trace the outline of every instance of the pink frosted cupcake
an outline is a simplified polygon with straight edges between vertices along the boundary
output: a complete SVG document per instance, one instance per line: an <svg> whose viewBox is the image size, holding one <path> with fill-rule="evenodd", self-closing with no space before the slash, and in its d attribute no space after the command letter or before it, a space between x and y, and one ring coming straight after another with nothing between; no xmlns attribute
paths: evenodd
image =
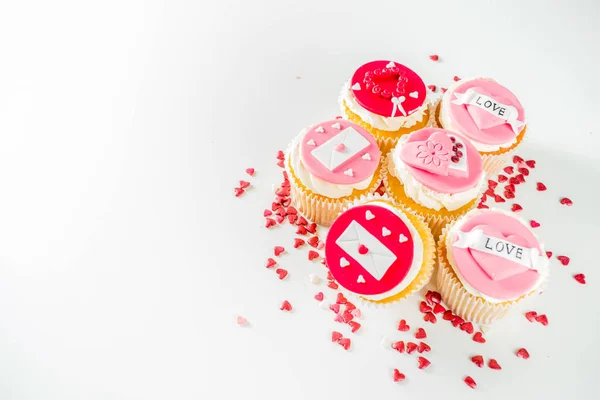
<svg viewBox="0 0 600 400"><path fill-rule="evenodd" d="M487 324L503 316L512 308L526 298L540 291L548 276L548 261L543 246L524 221L512 213L496 209L478 209L470 212L453 224L445 228L438 244L438 253L439 267L437 275L437 284L442 297L448 306L454 313L467 320L479 323Z"/></svg>
<svg viewBox="0 0 600 400"><path fill-rule="evenodd" d="M523 139L526 131L524 109L515 95L509 90L492 79L486 78L459 80L446 91L438 107L437 114L437 122L438 126L458 133L468 138L482 155L484 169L488 175L493 175L499 172L510 158L513 151L519 146Z"/></svg>
<svg viewBox="0 0 600 400"><path fill-rule="evenodd" d="M453 132L436 128L426 128L402 137L388 156L384 181L387 192L394 200L413 213L423 217L430 227L435 238L439 237L444 226L460 217L476 206L485 181L485 174L483 170L481 157L473 145L465 138Z"/></svg>

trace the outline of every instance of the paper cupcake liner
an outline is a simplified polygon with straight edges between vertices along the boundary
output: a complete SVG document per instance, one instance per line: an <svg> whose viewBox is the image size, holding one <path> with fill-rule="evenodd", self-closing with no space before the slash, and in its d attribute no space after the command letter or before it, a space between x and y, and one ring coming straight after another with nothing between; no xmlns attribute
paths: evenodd
<svg viewBox="0 0 600 400"><path fill-rule="evenodd" d="M431 127L437 127L437 123L433 117L435 112L435 101L429 101L428 108L423 120L408 128L401 128L396 131L385 131L374 127L365 121L358 115L352 112L342 100L341 107L341 111L344 118L362 127L371 133L376 140L384 158L397 144L399 138L404 135L409 134L420 129Z"/></svg>
<svg viewBox="0 0 600 400"><path fill-rule="evenodd" d="M290 151L287 152L285 164L287 173L290 181L291 197L294 204L305 216L309 220L323 226L329 227L335 219L341 212L348 203L360 198L365 195L373 193L379 188L382 180L381 175L382 167L380 163L375 172L372 180L368 188L361 190L353 190L351 195L338 198L329 198L315 193L309 190L297 177L291 165Z"/></svg>
<svg viewBox="0 0 600 400"><path fill-rule="evenodd" d="M457 210L449 211L445 209L438 210L430 209L417 203L411 198L406 195L403 183L394 176L389 173L388 168L391 162L391 158L389 154L385 161L382 173L382 177L387 193L399 204L410 213L417 215L424 219L429 227L436 241L441 234L444 227L464 215L469 211L476 207L482 194L483 187L477 197Z"/></svg>
<svg viewBox="0 0 600 400"><path fill-rule="evenodd" d="M522 132L518 135L516 143L510 147L492 152L480 152L482 159L482 167L488 177L494 177L500 172L511 159L517 149L521 144L525 136L527 127L525 127ZM434 119L439 127L443 127L440 120L439 116L441 104L441 100L435 104L435 117Z"/></svg>
<svg viewBox="0 0 600 400"><path fill-rule="evenodd" d="M500 303L491 303L480 297L475 296L468 292L461 283L447 259L445 245L446 241L446 237L451 226L447 226L443 231L438 244L438 260L439 264L437 272L437 283L438 291L449 309L455 314L468 321L487 325L503 317L520 302L538 292L538 289L513 301L509 301Z"/></svg>
<svg viewBox="0 0 600 400"><path fill-rule="evenodd" d="M396 303L421 290L424 286L428 284L432 277L434 272L436 256L436 248L434 239L427 224L421 217L405 212L405 214L417 231L423 243L423 261L420 271L410 284L403 290L391 296L381 300L371 300L345 290L343 291L358 300L358 303L369 308L386 308ZM383 201L403 212L406 211L401 208L388 195L370 194L348 204L343 211L362 204L372 201Z"/></svg>

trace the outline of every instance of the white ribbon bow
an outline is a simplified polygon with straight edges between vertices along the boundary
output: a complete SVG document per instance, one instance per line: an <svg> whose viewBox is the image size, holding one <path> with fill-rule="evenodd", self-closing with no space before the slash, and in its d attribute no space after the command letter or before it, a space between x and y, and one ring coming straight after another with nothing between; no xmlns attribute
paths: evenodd
<svg viewBox="0 0 600 400"><path fill-rule="evenodd" d="M392 112L391 117L395 117L397 110L401 110L399 111L405 116L407 115L406 112L403 107L402 104L406 99L403 95L399 97L392 97L391 100L393 104L393 108Z"/></svg>

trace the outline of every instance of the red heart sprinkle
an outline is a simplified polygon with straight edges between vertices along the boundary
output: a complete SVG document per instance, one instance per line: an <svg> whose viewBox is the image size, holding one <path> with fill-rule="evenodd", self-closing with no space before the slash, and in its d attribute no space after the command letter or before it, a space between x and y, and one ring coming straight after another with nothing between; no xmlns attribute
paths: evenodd
<svg viewBox="0 0 600 400"><path fill-rule="evenodd" d="M460 325L460 329L467 332L467 333L471 334L474 332L474 328L471 322L465 322Z"/></svg>
<svg viewBox="0 0 600 400"><path fill-rule="evenodd" d="M435 61L433 62L437 62L439 60L439 56L437 54L433 54L429 56L430 60Z"/></svg>
<svg viewBox="0 0 600 400"><path fill-rule="evenodd" d="M293 247L296 248L298 248L304 245L305 245L306 242L302 239L296 238L295 237Z"/></svg>
<svg viewBox="0 0 600 400"><path fill-rule="evenodd" d="M477 207L477 208L482 209L489 209L489 205L488 207L487 205L482 203L483 202L480 202Z"/></svg>
<svg viewBox="0 0 600 400"><path fill-rule="evenodd" d="M486 341L486 340L483 336L481 332L477 332L473 335L472 340L478 343L485 343Z"/></svg>
<svg viewBox="0 0 600 400"><path fill-rule="evenodd" d="M428 87L427 85L428 89L432 91L432 92L436 92L436 88L437 89L436 85L428 85Z"/></svg>
<svg viewBox="0 0 600 400"><path fill-rule="evenodd" d="M497 203L501 203L505 202L505 200L502 196L498 195L495 195L494 198Z"/></svg>
<svg viewBox="0 0 600 400"><path fill-rule="evenodd" d="M327 270L327 280L333 281L335 279L329 270L328 272Z"/></svg>
<svg viewBox="0 0 600 400"><path fill-rule="evenodd" d="M340 323L344 323L343 316L340 314L336 314L335 319L334 317L334 321Z"/></svg>
<svg viewBox="0 0 600 400"><path fill-rule="evenodd" d="M436 314L444 313L447 310L440 304L435 304L435 305L433 309L433 313Z"/></svg>
<svg viewBox="0 0 600 400"><path fill-rule="evenodd" d="M276 216L275 219L277 223L281 224L285 219L284 217L280 216Z"/></svg>
<svg viewBox="0 0 600 400"><path fill-rule="evenodd" d="M282 150L278 150L276 158L280 160L283 160L284 159L285 155Z"/></svg>
<svg viewBox="0 0 600 400"><path fill-rule="evenodd" d="M338 342L341 338L342 340L343 336L340 332L334 331L333 330L331 337L332 342Z"/></svg>
<svg viewBox="0 0 600 400"><path fill-rule="evenodd" d="M404 341L398 341L393 343L392 344L392 348L396 350L400 353L404 353L405 349L405 345Z"/></svg>
<svg viewBox="0 0 600 400"><path fill-rule="evenodd" d="M568 256L560 255L556 257L561 263L564 266L568 266L568 265L570 262L570 258Z"/></svg>
<svg viewBox="0 0 600 400"><path fill-rule="evenodd" d="M573 202L568 198L565 197L560 199L560 204L568 206L572 206Z"/></svg>
<svg viewBox="0 0 600 400"><path fill-rule="evenodd" d="M408 325L404 319L401 319L398 325L398 328L396 328L400 331L406 331L410 330L410 326Z"/></svg>
<svg viewBox="0 0 600 400"><path fill-rule="evenodd" d="M288 207L286 211L288 215L289 214L297 214L298 212L296 208L292 206L291 206L289 207Z"/></svg>
<svg viewBox="0 0 600 400"><path fill-rule="evenodd" d="M583 273L579 273L579 274L572 275L574 279L581 284L586 284L585 275Z"/></svg>
<svg viewBox="0 0 600 400"><path fill-rule="evenodd" d="M281 305L280 310L285 311L290 311L292 310L292 306L289 301L285 300Z"/></svg>
<svg viewBox="0 0 600 400"><path fill-rule="evenodd" d="M554 254L550 251L546 251L547 258L550 259L552 256Z"/></svg>
<svg viewBox="0 0 600 400"><path fill-rule="evenodd" d="M427 322L436 323L437 321L437 319L433 313L429 312L425 314L423 319Z"/></svg>
<svg viewBox="0 0 600 400"><path fill-rule="evenodd" d="M484 360L482 356L480 355L476 355L471 358L471 361L476 364L479 368L482 368L484 364Z"/></svg>
<svg viewBox="0 0 600 400"><path fill-rule="evenodd" d="M279 160L277 163L277 165L281 168L285 168L284 163L284 161L283 160Z"/></svg>
<svg viewBox="0 0 600 400"><path fill-rule="evenodd" d="M462 326L463 322L464 324L464 319L460 317L456 316L455 316L456 318L451 321L453 322L451 322L454 327Z"/></svg>
<svg viewBox="0 0 600 400"><path fill-rule="evenodd" d="M396 382L404 381L406 377L406 376L397 369L394 369L393 374L393 381Z"/></svg>
<svg viewBox="0 0 600 400"><path fill-rule="evenodd" d="M355 321L349 321L348 324L351 328L351 331L354 333L360 329L361 325L361 324Z"/></svg>
<svg viewBox="0 0 600 400"><path fill-rule="evenodd" d="M535 311L530 311L525 313L525 317L531 322L532 322L536 319L537 315L537 312Z"/></svg>
<svg viewBox="0 0 600 400"><path fill-rule="evenodd" d="M473 388L473 389L477 387L477 385L473 378L469 376L468 376L464 378L464 382L471 388Z"/></svg>
<svg viewBox="0 0 600 400"><path fill-rule="evenodd" d="M316 248L318 246L319 242L319 238L316 236L314 236L309 239L308 240L308 244L313 247Z"/></svg>
<svg viewBox="0 0 600 400"><path fill-rule="evenodd" d="M493 190L494 189L489 188L483 193L487 196L494 197L495 195L495 194Z"/></svg>
<svg viewBox="0 0 600 400"><path fill-rule="evenodd" d="M430 361L425 358L421 356L419 356L418 359L418 368L421 369L421 370L426 368L431 364Z"/></svg>
<svg viewBox="0 0 600 400"><path fill-rule="evenodd" d="M415 338L420 339L426 338L427 336L426 331L422 328L418 328L417 332L415 334Z"/></svg>
<svg viewBox="0 0 600 400"><path fill-rule="evenodd" d="M294 214L291 214L287 215L288 222L293 225L296 221L298 218L298 216Z"/></svg>
<svg viewBox="0 0 600 400"><path fill-rule="evenodd" d="M311 234L315 234L316 232L317 227L316 223L311 223L311 224L306 226L307 231L311 233Z"/></svg>
<svg viewBox="0 0 600 400"><path fill-rule="evenodd" d="M359 254L363 255L368 253L369 250L368 249L364 244L360 244L358 248L358 250Z"/></svg>
<svg viewBox="0 0 600 400"><path fill-rule="evenodd" d="M516 177L511 177L508 182L509 182L509 184L517 185L520 184L520 183Z"/></svg>
<svg viewBox="0 0 600 400"><path fill-rule="evenodd" d="M509 191L514 193L516 189L514 184L509 184L505 186L505 191Z"/></svg>
<svg viewBox="0 0 600 400"><path fill-rule="evenodd" d="M289 196L290 196L290 189L288 188L279 188L275 193L276 195L281 197L286 198Z"/></svg>
<svg viewBox="0 0 600 400"><path fill-rule="evenodd" d="M497 370L501 370L502 368L498 362L494 359L490 359L488 363L489 368Z"/></svg>
<svg viewBox="0 0 600 400"><path fill-rule="evenodd" d="M540 226L540 225L537 221L533 220L530 221L530 225L532 228L536 228Z"/></svg>
<svg viewBox="0 0 600 400"><path fill-rule="evenodd" d="M428 291L425 296L426 299L429 304L439 304L441 301L441 294L437 292L433 291Z"/></svg>
<svg viewBox="0 0 600 400"><path fill-rule="evenodd" d="M268 258L265 265L266 268L271 268L277 264L277 262L272 258Z"/></svg>
<svg viewBox="0 0 600 400"><path fill-rule="evenodd" d="M516 164L520 163L524 161L524 159L517 155L516 154L513 158L513 163Z"/></svg>
<svg viewBox="0 0 600 400"><path fill-rule="evenodd" d="M347 310L345 310L342 315L342 319L344 323L348 323L353 320L354 316L354 315Z"/></svg>
<svg viewBox="0 0 600 400"><path fill-rule="evenodd" d="M516 204L513 204L511 209L513 212L517 212L522 210L523 209L519 204L515 203Z"/></svg>
<svg viewBox="0 0 600 400"><path fill-rule="evenodd" d="M421 313L427 313L432 311L432 309L425 301L421 301L419 309Z"/></svg>
<svg viewBox="0 0 600 400"><path fill-rule="evenodd" d="M307 225L308 223L308 221L302 216L300 216L297 221L297 225L302 226Z"/></svg>
<svg viewBox="0 0 600 400"><path fill-rule="evenodd" d="M339 287L337 283L333 281L329 281L331 282L328 282L327 286L332 289L335 290L337 290Z"/></svg>
<svg viewBox="0 0 600 400"><path fill-rule="evenodd" d="M250 186L250 182L244 181L246 180L240 180L239 183L241 188L244 189Z"/></svg>
<svg viewBox="0 0 600 400"><path fill-rule="evenodd" d="M288 275L288 271L284 269L279 268L278 270L277 268L275 272L278 274L280 280L282 280Z"/></svg>
<svg viewBox="0 0 600 400"><path fill-rule="evenodd" d="M350 348L351 344L351 340L348 338L341 338L343 339L339 339L338 342L345 350L348 350Z"/></svg>
<svg viewBox="0 0 600 400"><path fill-rule="evenodd" d="M518 168L518 171L524 175L524 176L528 176L529 174L529 170L527 168L521 167L523 168Z"/></svg>
<svg viewBox="0 0 600 400"><path fill-rule="evenodd" d="M507 181L509 179L505 176L500 174L497 178L499 183L502 183Z"/></svg>
<svg viewBox="0 0 600 400"><path fill-rule="evenodd" d="M451 310L446 310L448 311L444 312L443 317L444 320L452 321L455 317Z"/></svg>
<svg viewBox="0 0 600 400"><path fill-rule="evenodd" d="M336 297L336 303L339 304L346 304L347 302L347 300L342 293L338 293Z"/></svg>
<svg viewBox="0 0 600 400"><path fill-rule="evenodd" d="M322 292L318 292L314 297L318 302L323 301L324 297L324 294Z"/></svg>
<svg viewBox="0 0 600 400"><path fill-rule="evenodd" d="M457 76L454 76L453 79L455 82L459 81L461 78Z"/></svg>
<svg viewBox="0 0 600 400"><path fill-rule="evenodd" d="M255 169L253 168L247 168L245 171L248 175L253 176L254 176L255 172Z"/></svg>
<svg viewBox="0 0 600 400"><path fill-rule="evenodd" d="M488 187L492 189L496 188L498 185L498 183L497 182L492 180L488 180Z"/></svg>
<svg viewBox="0 0 600 400"><path fill-rule="evenodd" d="M512 175L514 172L514 167L512 166L508 166L503 169L508 175Z"/></svg>
<svg viewBox="0 0 600 400"><path fill-rule="evenodd" d="M340 310L340 305L336 303L335 304L331 304L329 307L330 310L337 314Z"/></svg>
<svg viewBox="0 0 600 400"><path fill-rule="evenodd" d="M268 228L272 227L272 226L276 225L276 221L274 219L270 218L266 218L265 223L265 227Z"/></svg>
<svg viewBox="0 0 600 400"><path fill-rule="evenodd" d="M516 353L517 357L523 358L524 359L528 359L530 356L528 352L525 348L520 348Z"/></svg>
<svg viewBox="0 0 600 400"><path fill-rule="evenodd" d="M537 182L536 187L537 190L539 191L543 191L547 190L547 187L541 182Z"/></svg>
<svg viewBox="0 0 600 400"><path fill-rule="evenodd" d="M279 208L275 211L276 216L277 215L283 217L287 216L286 215L285 209L282 207L281 207Z"/></svg>
<svg viewBox="0 0 600 400"><path fill-rule="evenodd" d="M299 225L296 231L296 234L305 235L307 234L306 228L304 226L300 225Z"/></svg>
<svg viewBox="0 0 600 400"><path fill-rule="evenodd" d="M274 254L275 256L279 256L281 254L285 251L285 248L282 246L275 246L274 249Z"/></svg>
<svg viewBox="0 0 600 400"><path fill-rule="evenodd" d="M243 188L239 188L238 187L234 188L234 193L235 197L240 197L245 192Z"/></svg>
<svg viewBox="0 0 600 400"><path fill-rule="evenodd" d="M408 354L412 354L413 353L418 349L418 345L415 343L411 342L407 342L406 345L406 351Z"/></svg>
<svg viewBox="0 0 600 400"><path fill-rule="evenodd" d="M418 348L418 352L420 353L429 352L431 351L431 347L427 344L424 342L420 342Z"/></svg>
<svg viewBox="0 0 600 400"><path fill-rule="evenodd" d="M270 216L272 215L272 211L268 209L265 209L263 213L263 216L266 217Z"/></svg>
<svg viewBox="0 0 600 400"><path fill-rule="evenodd" d="M536 162L533 160L527 160L529 161L525 161L525 163L528 167L533 168L535 168Z"/></svg>
<svg viewBox="0 0 600 400"><path fill-rule="evenodd" d="M541 314L536 317L535 320L545 326L547 326L549 322L547 317L545 314Z"/></svg>
<svg viewBox="0 0 600 400"><path fill-rule="evenodd" d="M356 309L356 306L352 303L346 300L346 309L347 311L351 311Z"/></svg>
<svg viewBox="0 0 600 400"><path fill-rule="evenodd" d="M516 177L517 182L520 183L524 183L525 181L524 175L522 174L518 174Z"/></svg>
<svg viewBox="0 0 600 400"><path fill-rule="evenodd" d="M441 89L442 93L445 93L447 90L447 88L442 87Z"/></svg>
<svg viewBox="0 0 600 400"><path fill-rule="evenodd" d="M274 211L279 210L277 209L284 207L280 204L282 203L276 202L272 202L272 208L271 206L272 211Z"/></svg>
<svg viewBox="0 0 600 400"><path fill-rule="evenodd" d="M515 194L514 191L511 191L505 190L504 193L505 198L507 199L511 199L515 198Z"/></svg>
<svg viewBox="0 0 600 400"><path fill-rule="evenodd" d="M318 252L311 250L308 253L308 257L309 261L311 261L319 258L320 256Z"/></svg>

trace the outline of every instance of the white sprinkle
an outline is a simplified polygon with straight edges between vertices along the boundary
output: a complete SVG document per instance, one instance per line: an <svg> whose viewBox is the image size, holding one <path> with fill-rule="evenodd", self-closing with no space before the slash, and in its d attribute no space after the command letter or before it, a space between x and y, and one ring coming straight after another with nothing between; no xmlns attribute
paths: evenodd
<svg viewBox="0 0 600 400"><path fill-rule="evenodd" d="M391 231L385 227L383 227L382 230L382 236L385 237L391 234Z"/></svg>
<svg viewBox="0 0 600 400"><path fill-rule="evenodd" d="M309 281L313 284L319 284L321 282L321 278L318 275L314 274L310 273L312 274L309 274Z"/></svg>

